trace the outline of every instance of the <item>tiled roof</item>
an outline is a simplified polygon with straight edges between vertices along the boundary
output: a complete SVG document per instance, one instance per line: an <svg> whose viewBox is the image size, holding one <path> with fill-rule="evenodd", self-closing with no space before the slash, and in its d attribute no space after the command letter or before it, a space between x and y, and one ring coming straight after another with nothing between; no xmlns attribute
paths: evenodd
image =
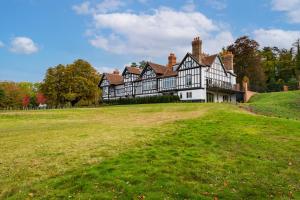
<svg viewBox="0 0 300 200"><path fill-rule="evenodd" d="M127 69L129 73L138 75L141 74L141 69L136 67L126 67L126 69Z"/></svg>
<svg viewBox="0 0 300 200"><path fill-rule="evenodd" d="M117 74L107 74L109 73L105 74L105 75L107 79L111 85L120 85L124 83L123 78L121 75Z"/></svg>
<svg viewBox="0 0 300 200"><path fill-rule="evenodd" d="M149 66L153 69L155 73L160 75L164 74L167 68L168 67L166 67L162 65L157 64L149 62L148 61Z"/></svg>
<svg viewBox="0 0 300 200"><path fill-rule="evenodd" d="M218 55L216 53L215 55L207 56L202 58L202 63L206 65L211 66Z"/></svg>
<svg viewBox="0 0 300 200"><path fill-rule="evenodd" d="M163 73L163 77L168 77L177 76L178 72L173 70L173 67L167 67L167 70L166 68L164 75Z"/></svg>

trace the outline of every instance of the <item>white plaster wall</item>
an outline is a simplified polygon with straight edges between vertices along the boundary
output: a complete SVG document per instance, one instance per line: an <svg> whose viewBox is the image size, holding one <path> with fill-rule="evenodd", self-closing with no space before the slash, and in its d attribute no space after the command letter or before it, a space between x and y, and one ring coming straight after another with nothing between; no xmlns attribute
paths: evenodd
<svg viewBox="0 0 300 200"><path fill-rule="evenodd" d="M218 103L222 103L223 101L223 96L226 95L228 96L228 103L236 103L236 95L234 94L230 95L230 94L223 93L209 92L210 93L214 94L214 102Z"/></svg>
<svg viewBox="0 0 300 200"><path fill-rule="evenodd" d="M182 98L179 100L185 101L200 100L204 100L205 102L206 98L206 90L204 89L198 89L196 90L192 90L178 91L178 95L180 98L180 94L182 94ZM192 98L186 98L187 92L192 92Z"/></svg>

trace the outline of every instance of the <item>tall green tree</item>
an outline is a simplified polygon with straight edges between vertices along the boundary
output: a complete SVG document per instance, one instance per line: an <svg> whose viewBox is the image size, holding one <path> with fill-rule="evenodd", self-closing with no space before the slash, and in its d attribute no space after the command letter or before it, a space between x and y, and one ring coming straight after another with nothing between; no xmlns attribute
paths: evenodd
<svg viewBox="0 0 300 200"><path fill-rule="evenodd" d="M143 60L139 62L139 68L144 69L146 67L147 63L147 61Z"/></svg>
<svg viewBox="0 0 300 200"><path fill-rule="evenodd" d="M295 43L293 45L295 49L295 70L296 76L299 82L300 80L300 38L298 39L297 39Z"/></svg>
<svg viewBox="0 0 300 200"><path fill-rule="evenodd" d="M234 56L234 70L237 75L237 82L241 84L242 86L242 78L245 76L249 77L250 81L250 89L258 91L264 91L265 89L265 76L263 68L261 65L261 57L259 51L259 45L256 41L251 39L247 36L243 36L239 38L233 44L227 47L227 51L233 52Z"/></svg>
<svg viewBox="0 0 300 200"><path fill-rule="evenodd" d="M79 59L68 65L67 66L61 65L48 69L45 77L44 82L41 87L42 92L46 96L48 104L56 107L63 106L67 104L73 106L81 102L83 104L88 105L93 104L97 104L100 97L98 85L100 78L100 76L96 70L87 62Z"/></svg>
<svg viewBox="0 0 300 200"><path fill-rule="evenodd" d="M288 50L286 49L282 49L279 51L278 62L278 67L277 65L278 73L278 79L282 79L284 82L288 82L290 79L294 79L296 77L295 70L295 63L293 59L293 53L292 49Z"/></svg>
<svg viewBox="0 0 300 200"><path fill-rule="evenodd" d="M3 88L0 88L0 108L4 107L4 106L5 92Z"/></svg>

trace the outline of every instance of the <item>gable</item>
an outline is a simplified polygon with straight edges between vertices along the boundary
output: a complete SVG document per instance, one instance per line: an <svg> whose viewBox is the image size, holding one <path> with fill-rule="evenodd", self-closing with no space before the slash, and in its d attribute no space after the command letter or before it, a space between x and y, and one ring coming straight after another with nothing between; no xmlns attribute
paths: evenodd
<svg viewBox="0 0 300 200"><path fill-rule="evenodd" d="M127 68L126 66L122 73L122 77L123 76L129 73Z"/></svg>
<svg viewBox="0 0 300 200"><path fill-rule="evenodd" d="M142 78L152 78L156 77L156 73L154 71L151 67L146 67L143 71Z"/></svg>
<svg viewBox="0 0 300 200"><path fill-rule="evenodd" d="M218 56L217 56L213 63L211 65L208 69L208 72L217 71L220 73L221 73L227 76L227 72L224 66L220 57Z"/></svg>
<svg viewBox="0 0 300 200"><path fill-rule="evenodd" d="M177 71L182 70L184 70L194 68L201 67L201 66L197 60L195 59L188 53L187 55L186 53L186 55L179 65L177 69Z"/></svg>
<svg viewBox="0 0 300 200"><path fill-rule="evenodd" d="M148 63L144 68L140 76L141 77L144 79L145 78L151 78L156 77L156 73L155 72Z"/></svg>
<svg viewBox="0 0 300 200"><path fill-rule="evenodd" d="M106 74L103 74L99 83L99 87L103 87L109 85L109 81L107 79Z"/></svg>

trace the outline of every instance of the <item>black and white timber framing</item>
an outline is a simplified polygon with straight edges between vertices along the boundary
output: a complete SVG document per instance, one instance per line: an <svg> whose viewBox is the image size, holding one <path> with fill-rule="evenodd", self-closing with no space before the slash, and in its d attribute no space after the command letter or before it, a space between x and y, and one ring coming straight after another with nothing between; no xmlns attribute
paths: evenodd
<svg viewBox="0 0 300 200"><path fill-rule="evenodd" d="M165 94L178 95L182 101L222 102L236 102L236 94L240 92L236 85L236 76L233 71L233 69L227 70L220 55L206 56L200 61L193 55L195 54L187 53L180 63L175 63L171 66L164 66L148 62L144 68L140 69L136 67L126 67L122 74L115 73L111 74L103 74L99 86L102 90L102 96L103 100L107 100L119 98L131 98Z"/></svg>

